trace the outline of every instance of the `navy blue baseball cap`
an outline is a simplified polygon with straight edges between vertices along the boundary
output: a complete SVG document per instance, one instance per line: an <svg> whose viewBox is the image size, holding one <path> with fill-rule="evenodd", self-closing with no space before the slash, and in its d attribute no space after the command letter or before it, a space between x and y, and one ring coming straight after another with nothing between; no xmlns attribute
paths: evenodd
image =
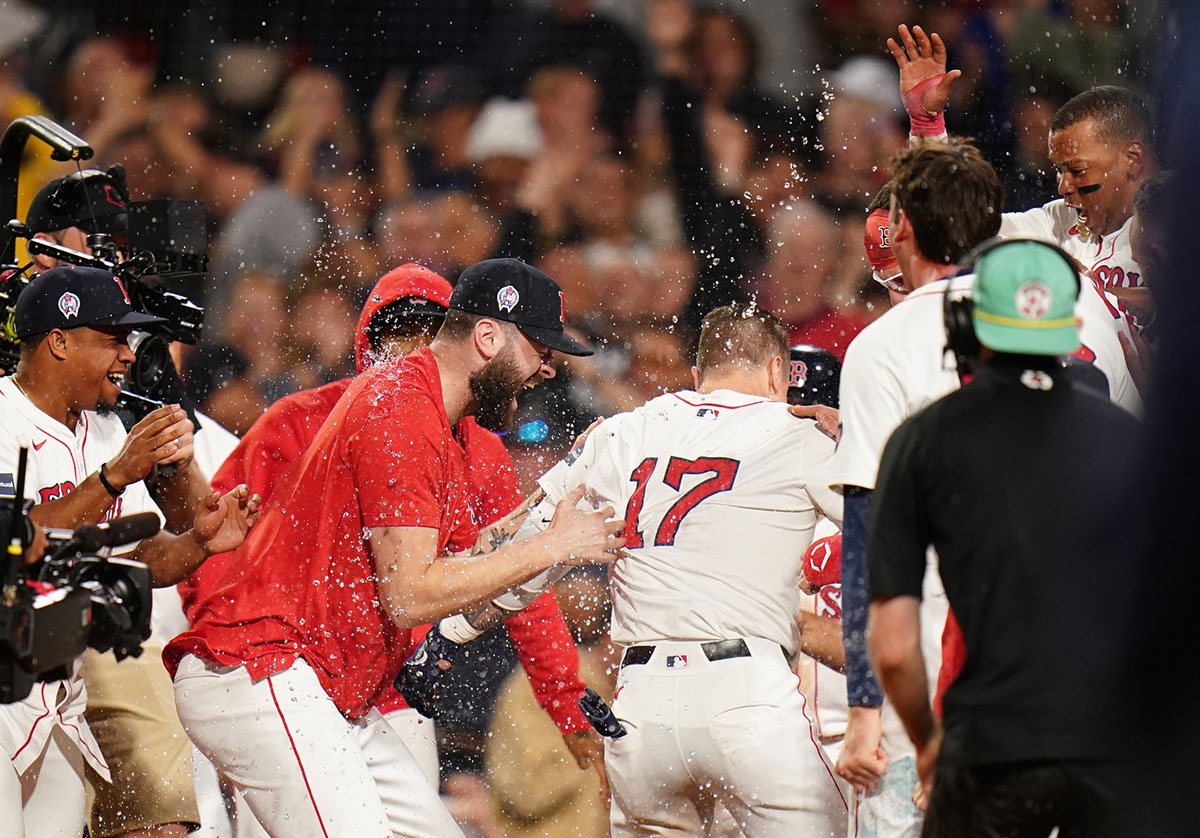
<svg viewBox="0 0 1200 838"><path fill-rule="evenodd" d="M18 339L46 333L54 329L66 330L87 326L118 326L141 327L168 322L163 318L134 311L124 283L112 273L99 269L67 265L57 267L38 275L20 292L15 305L13 328Z"/></svg>
<svg viewBox="0 0 1200 838"><path fill-rule="evenodd" d="M461 272L450 299L450 308L512 323L530 338L554 350L573 356L589 356L594 351L565 333L565 298L559 285L545 273L516 258L497 258L475 263Z"/></svg>

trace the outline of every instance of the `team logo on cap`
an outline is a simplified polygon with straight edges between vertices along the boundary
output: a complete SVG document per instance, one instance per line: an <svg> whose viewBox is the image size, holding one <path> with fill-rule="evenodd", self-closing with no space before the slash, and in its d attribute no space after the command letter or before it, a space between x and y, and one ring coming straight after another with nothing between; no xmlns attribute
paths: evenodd
<svg viewBox="0 0 1200 838"><path fill-rule="evenodd" d="M515 287L511 285L506 285L497 292L497 303L500 311L511 313L519 302L519 293Z"/></svg>
<svg viewBox="0 0 1200 838"><path fill-rule="evenodd" d="M59 299L57 304L59 309L65 317L69 318L77 316L80 310L81 303L79 297L73 293L68 291L62 294Z"/></svg>
<svg viewBox="0 0 1200 838"><path fill-rule="evenodd" d="M1035 320L1043 318L1049 311L1053 297L1052 293L1046 285L1037 281L1031 281L1020 286L1016 292L1015 303L1017 311L1026 319Z"/></svg>
<svg viewBox="0 0 1200 838"><path fill-rule="evenodd" d="M790 366L789 387L793 388L802 387L805 385L807 377L807 366L805 361L799 360L792 360Z"/></svg>

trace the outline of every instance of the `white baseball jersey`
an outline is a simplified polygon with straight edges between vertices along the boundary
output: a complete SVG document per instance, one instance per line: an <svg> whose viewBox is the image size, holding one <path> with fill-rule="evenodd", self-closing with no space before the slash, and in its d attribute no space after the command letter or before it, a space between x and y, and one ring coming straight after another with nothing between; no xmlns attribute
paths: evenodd
<svg viewBox="0 0 1200 838"><path fill-rule="evenodd" d="M902 421L960 386L952 358L945 352L944 297L952 282L945 278L919 287L862 331L850 345L842 370L840 397L842 433L835 460L836 485L855 485L873 490L882 450L894 430ZM1086 277L1081 276L1081 292L1075 311L1080 320L1081 354L1107 376L1111 401L1137 415L1141 410L1141 399L1131 379L1117 334L1129 335L1128 321L1118 309L1109 307L1106 296ZM953 278L952 295L969 292L975 277L966 275Z"/></svg>
<svg viewBox="0 0 1200 838"><path fill-rule="evenodd" d="M127 433L116 415L102 415L88 411L83 412L74 432L44 413L27 399L10 376L0 378L0 494L11 496L17 473L18 449L23 446L29 450L24 496L42 504L64 496L120 451ZM82 717L87 698L82 680L74 676L68 680L36 685L30 696L22 702L0 706L0 738L20 773L36 760L56 726L76 743L87 761L105 778L109 772ZM104 516L104 520L145 511L160 512L141 481L129 485ZM55 704L60 685L66 690L69 700Z"/></svg>
<svg viewBox="0 0 1200 838"><path fill-rule="evenodd" d="M1056 244L1081 263L1089 275L1093 276L1105 288L1122 287L1135 288L1143 286L1140 268L1133 259L1130 244L1131 217L1114 233L1097 239L1087 235L1078 224L1078 213L1059 198L1044 205L1021 212L1003 213L1000 234L1003 238L1026 237Z"/></svg>
<svg viewBox="0 0 1200 838"><path fill-rule="evenodd" d="M646 644L668 639L706 641L740 637L769 638L794 654L799 642L794 619L799 606L798 571L819 513L841 522L841 497L827 486L833 443L811 423L788 415L785 404L726 390L705 395L687 391L661 396L633 411L608 419L593 432L578 454L556 465L538 482L554 502L582 483L627 520L627 547L612 569L613 641L622 645Z"/></svg>

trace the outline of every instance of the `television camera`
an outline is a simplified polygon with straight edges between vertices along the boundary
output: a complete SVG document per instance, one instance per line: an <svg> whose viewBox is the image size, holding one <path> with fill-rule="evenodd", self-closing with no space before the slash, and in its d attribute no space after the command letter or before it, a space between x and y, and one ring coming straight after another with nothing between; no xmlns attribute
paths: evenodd
<svg viewBox="0 0 1200 838"><path fill-rule="evenodd" d="M14 484L0 486L0 541L6 548L0 560L0 704L17 702L28 696L36 682L66 677L75 661L87 648L114 652L118 659L141 655L141 645L150 635L152 574L146 564L126 558L100 556L101 550L145 539L160 530L158 517L153 513L143 513L71 530L44 530L45 542L38 538L40 529L28 517L33 502L24 499L27 449L21 448ZM33 550L40 553L32 563L27 560Z"/></svg>

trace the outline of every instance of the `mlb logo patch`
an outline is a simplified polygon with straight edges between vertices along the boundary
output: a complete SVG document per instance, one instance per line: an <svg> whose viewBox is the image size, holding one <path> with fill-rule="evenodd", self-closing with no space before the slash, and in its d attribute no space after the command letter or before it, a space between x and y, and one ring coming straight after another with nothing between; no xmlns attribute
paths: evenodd
<svg viewBox="0 0 1200 838"><path fill-rule="evenodd" d="M668 655L666 659L666 664L667 668L686 668L688 665L688 660L687 655Z"/></svg>
<svg viewBox="0 0 1200 838"><path fill-rule="evenodd" d="M712 408L705 407L699 409L696 414L698 418L703 418L711 420L716 420L719 415L719 410Z"/></svg>

